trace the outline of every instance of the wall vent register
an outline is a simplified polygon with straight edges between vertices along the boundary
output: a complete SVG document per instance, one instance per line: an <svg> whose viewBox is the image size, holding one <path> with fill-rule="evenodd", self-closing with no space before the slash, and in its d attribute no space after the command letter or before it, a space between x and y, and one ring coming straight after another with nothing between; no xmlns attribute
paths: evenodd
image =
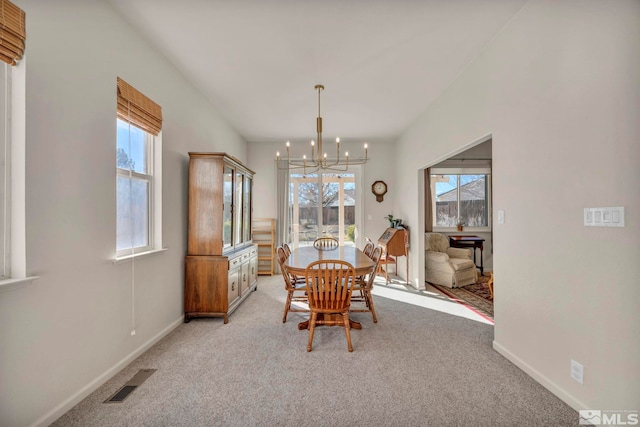
<svg viewBox="0 0 640 427"><path fill-rule="evenodd" d="M102 403L121 403L128 397L152 375L158 369L142 369L137 373L123 386L111 396L106 400Z"/></svg>

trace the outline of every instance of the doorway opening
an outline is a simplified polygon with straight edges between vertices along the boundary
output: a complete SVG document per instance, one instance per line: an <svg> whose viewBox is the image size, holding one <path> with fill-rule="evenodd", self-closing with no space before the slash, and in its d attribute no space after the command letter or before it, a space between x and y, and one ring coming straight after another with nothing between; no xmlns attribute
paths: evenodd
<svg viewBox="0 0 640 427"><path fill-rule="evenodd" d="M423 208L425 237L425 289L438 292L464 305L481 316L485 316L493 322L493 234L492 213L493 205L492 178L493 174L492 155L492 139L490 135L434 164L424 170L424 204ZM438 264L438 252L442 251L442 247L438 246L438 242L455 249L446 253L457 254L456 264L458 268L446 275L437 273L446 270L446 266ZM461 250L470 253L465 256ZM462 269L463 263L468 266Z"/></svg>

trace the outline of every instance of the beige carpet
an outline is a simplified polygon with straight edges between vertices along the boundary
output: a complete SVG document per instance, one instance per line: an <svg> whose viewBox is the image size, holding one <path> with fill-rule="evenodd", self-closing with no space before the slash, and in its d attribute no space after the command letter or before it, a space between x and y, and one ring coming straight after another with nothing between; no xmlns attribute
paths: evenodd
<svg viewBox="0 0 640 427"><path fill-rule="evenodd" d="M230 316L229 323L224 325L222 319L196 319L180 326L53 424L57 426L372 426L572 426L578 424L578 413L492 349L493 326L387 298L374 297L379 321L374 324L369 313L354 313L352 317L362 323L362 330L352 330L354 352L348 353L343 329L336 327L320 327L316 330L313 352L306 352L308 332L297 330L297 323L306 319L306 313L291 313L286 324L281 322L285 296L282 278L261 276L257 290ZM148 380L120 404L102 404L140 369L158 369Z"/></svg>

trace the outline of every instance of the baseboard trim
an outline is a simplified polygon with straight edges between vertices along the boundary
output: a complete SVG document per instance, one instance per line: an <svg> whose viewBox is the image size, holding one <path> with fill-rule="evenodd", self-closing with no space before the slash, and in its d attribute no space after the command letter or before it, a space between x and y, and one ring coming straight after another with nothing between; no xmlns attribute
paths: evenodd
<svg viewBox="0 0 640 427"><path fill-rule="evenodd" d="M494 340L493 343L493 349L509 360L560 399L566 403L576 411L589 409L589 406L579 400L538 371L525 362Z"/></svg>
<svg viewBox="0 0 640 427"><path fill-rule="evenodd" d="M119 372L130 363L142 354L167 335L184 321L184 316L180 316L180 318L174 321L161 331L138 348L122 359L112 367L96 378L65 401L43 416L33 423L31 427L44 427L48 426L63 415Z"/></svg>

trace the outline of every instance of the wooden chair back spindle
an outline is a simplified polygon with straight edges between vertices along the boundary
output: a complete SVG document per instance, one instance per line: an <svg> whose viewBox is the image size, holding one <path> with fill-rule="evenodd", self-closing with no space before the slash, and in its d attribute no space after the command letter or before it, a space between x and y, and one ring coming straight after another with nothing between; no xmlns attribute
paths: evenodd
<svg viewBox="0 0 640 427"><path fill-rule="evenodd" d="M282 246L288 258L289 255L290 257L291 252L292 252L289 245L286 243L285 242Z"/></svg>
<svg viewBox="0 0 640 427"><path fill-rule="evenodd" d="M369 257L371 258L371 255L374 249L374 245L372 241L368 240L370 241L367 241L363 249L363 253Z"/></svg>
<svg viewBox="0 0 640 427"><path fill-rule="evenodd" d="M315 240L313 244L315 248L321 250L330 249L334 249L339 247L339 243L338 240L332 237L320 237Z"/></svg>

